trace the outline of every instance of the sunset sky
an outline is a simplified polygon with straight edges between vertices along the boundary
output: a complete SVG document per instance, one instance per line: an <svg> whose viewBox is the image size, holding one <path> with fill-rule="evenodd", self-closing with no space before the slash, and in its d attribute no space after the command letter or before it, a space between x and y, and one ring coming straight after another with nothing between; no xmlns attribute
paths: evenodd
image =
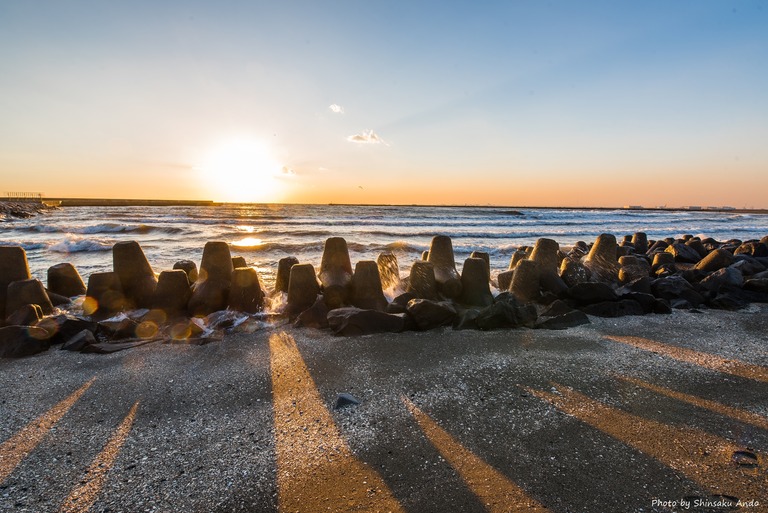
<svg viewBox="0 0 768 513"><path fill-rule="evenodd" d="M381 2L353 1L87 1L0 1L0 195L10 191L38 191L49 197L86 197L196 199L258 202L476 204L533 206L710 205L768 208L768 2L712 0L618 1Z"/></svg>

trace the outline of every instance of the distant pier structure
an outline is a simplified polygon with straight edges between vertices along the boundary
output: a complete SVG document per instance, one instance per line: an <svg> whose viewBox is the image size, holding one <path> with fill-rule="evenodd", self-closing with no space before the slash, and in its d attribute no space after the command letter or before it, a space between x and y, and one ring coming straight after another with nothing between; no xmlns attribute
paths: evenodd
<svg viewBox="0 0 768 513"><path fill-rule="evenodd" d="M5 197L0 199L7 201L20 202L31 202L42 203L43 199L43 194L39 192L6 192Z"/></svg>

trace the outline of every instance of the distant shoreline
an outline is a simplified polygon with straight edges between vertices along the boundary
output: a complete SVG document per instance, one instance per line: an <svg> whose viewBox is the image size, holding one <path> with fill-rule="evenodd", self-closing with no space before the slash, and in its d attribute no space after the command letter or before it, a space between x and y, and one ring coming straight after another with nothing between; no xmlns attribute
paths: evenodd
<svg viewBox="0 0 768 513"><path fill-rule="evenodd" d="M637 206L627 207L605 206L601 207L591 206L536 206L506 205L446 204L439 205L421 204L394 204L312 203L308 204L292 203L252 203L218 202L210 200L174 200L140 199L77 198L42 198L42 203L49 206L66 207L97 207L142 206L216 206L239 205L297 205L328 206L391 207L432 208L484 208L500 210L504 209L516 211L523 210L580 210L650 212L686 212L719 213L756 214L768 214L768 209L717 207L647 207ZM25 204L41 202L0 198L0 203Z"/></svg>
<svg viewBox="0 0 768 513"><path fill-rule="evenodd" d="M601 211L662 212L729 213L744 214L768 214L768 209L721 208L711 207L692 208L686 207L614 207L574 206L528 206L512 205L508 206L500 205L461 205L457 204L439 205L405 204L369 204L329 203L328 206L394 207L431 208L479 208L521 210L597 210ZM106 207L127 206L214 206L237 205L260 205L265 203L235 203L217 202L210 200L171 200L137 199L76 198L43 198L45 203L63 207L95 207L102 206ZM273 205L293 205L289 203L276 203ZM309 205L324 205L320 203Z"/></svg>

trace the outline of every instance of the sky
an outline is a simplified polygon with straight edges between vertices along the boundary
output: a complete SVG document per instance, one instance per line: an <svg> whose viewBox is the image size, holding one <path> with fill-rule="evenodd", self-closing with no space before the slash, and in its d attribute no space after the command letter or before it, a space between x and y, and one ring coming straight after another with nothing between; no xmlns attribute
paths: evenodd
<svg viewBox="0 0 768 513"><path fill-rule="evenodd" d="M175 199L307 203L454 204L533 206L724 206L768 209L768 3L761 0L597 1L402 2L330 1L146 1L0 0L0 192L42 192L46 197Z"/></svg>

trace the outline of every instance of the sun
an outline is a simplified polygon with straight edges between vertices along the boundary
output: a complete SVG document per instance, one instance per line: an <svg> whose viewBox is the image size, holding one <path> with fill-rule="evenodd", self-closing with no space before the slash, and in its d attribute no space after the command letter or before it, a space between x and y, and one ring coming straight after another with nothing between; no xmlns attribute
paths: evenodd
<svg viewBox="0 0 768 513"><path fill-rule="evenodd" d="M234 202L276 202L280 200L282 192L281 176L285 168L273 157L266 144L259 140L240 138L223 142L213 148L196 168L199 172L203 188L215 201Z"/></svg>

